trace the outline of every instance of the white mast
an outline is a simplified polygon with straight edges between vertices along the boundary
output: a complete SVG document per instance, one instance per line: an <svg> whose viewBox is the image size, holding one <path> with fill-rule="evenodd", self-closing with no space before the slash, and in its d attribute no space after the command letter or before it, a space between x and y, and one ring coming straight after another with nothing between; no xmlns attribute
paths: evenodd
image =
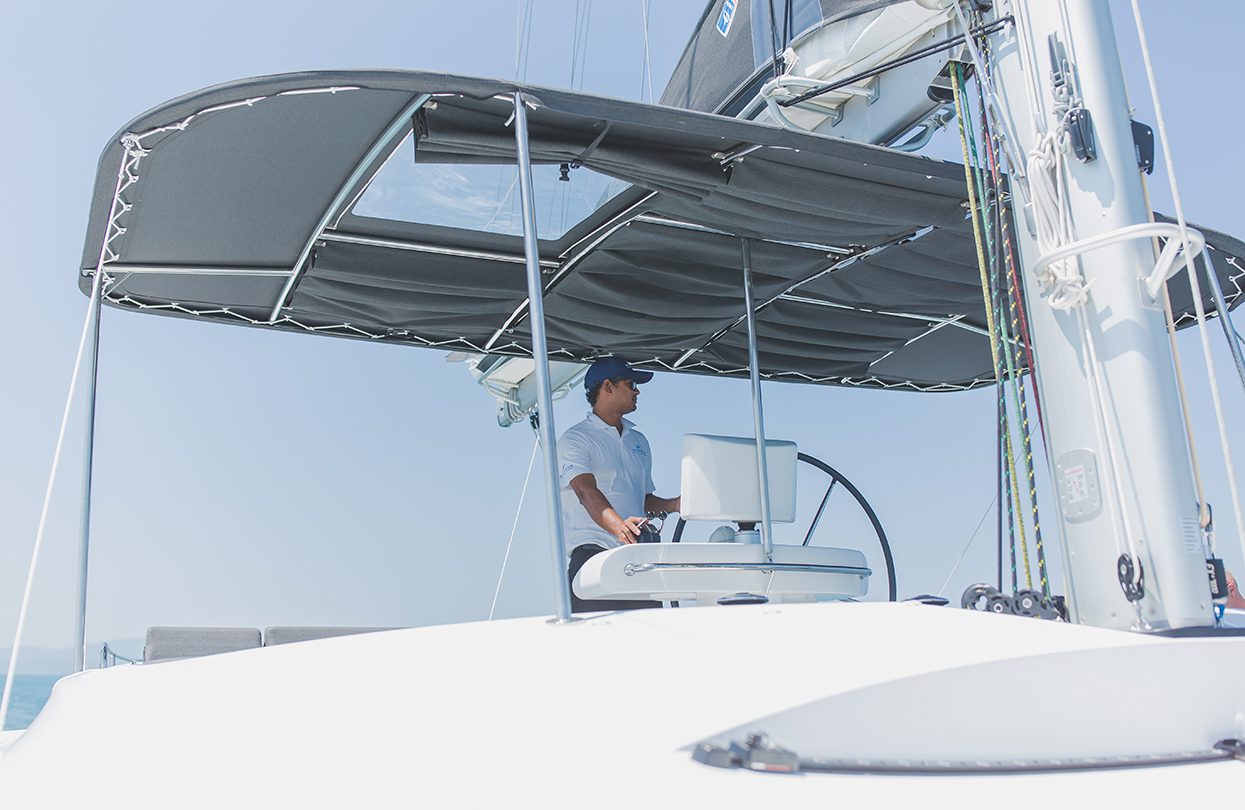
<svg viewBox="0 0 1245 810"><path fill-rule="evenodd" d="M1034 199L1041 171L1032 160L1027 194L1014 182L1016 225L1052 465L1072 613L1075 621L1106 627L1185 627L1212 624L1213 617L1194 487L1161 295L1156 302L1143 283L1157 263L1135 151L1127 96L1106 0L1009 0L995 5L995 14L1014 14L1018 23L992 39L995 87L1002 111L1019 143L1014 153L1027 156L1067 120L1066 109L1088 111L1095 157L1082 161L1068 148L1049 177L1060 183L1058 209ZM1078 253L1067 265L1073 282L1060 290L1075 299L1077 269L1090 286L1083 306L1057 310L1041 293L1035 277L1039 256L1053 245L1037 236L1042 225L1057 226L1062 208L1065 225L1057 243L1107 242L1104 246ZM1121 555L1135 555L1144 573L1144 596L1134 604L1125 597L1117 564ZM1071 92L1057 100L1051 56L1071 67L1063 78Z"/></svg>

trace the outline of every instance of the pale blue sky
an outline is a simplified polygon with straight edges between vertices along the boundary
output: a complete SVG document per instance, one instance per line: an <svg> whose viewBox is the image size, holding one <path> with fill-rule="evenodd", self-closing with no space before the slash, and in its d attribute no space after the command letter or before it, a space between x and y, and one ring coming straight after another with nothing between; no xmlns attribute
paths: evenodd
<svg viewBox="0 0 1245 810"><path fill-rule="evenodd" d="M103 324L89 638L134 638L154 624L267 626L277 624L410 625L486 617L533 442L529 429L495 427L493 402L440 353L151 317L108 309ZM0 327L5 395L0 400L0 647L11 637L85 302L74 283L97 156L119 125L151 106L206 85L259 74L318 68L394 67L505 77L513 74L516 12L514 2L164 3L146 8L82 3L6 5L0 66L7 125L0 130L8 183L0 207L7 237L0 268L11 303ZM873 500L896 550L901 595L938 590L993 496L993 394L924 395L766 384L769 435L793 440L847 474ZM1233 148L1245 117L1238 99L1240 6L1230 0L1198 3L1199 13L1153 0L1144 3L1189 218L1238 235L1245 234L1242 168ZM677 491L680 436L688 431L749 435L751 418L746 382L660 375L644 390L636 420L653 442L660 493ZM72 639L81 418L71 432L32 607L27 644L66 647ZM594 3L583 87L589 91L638 99L643 86L640 0ZM538 478L529 492L498 607L502 616L550 611L544 502ZM570 72L574 0L535 0L528 81L566 86ZM699 0L655 0L650 25L654 86L658 95L704 4ZM1205 397L1198 401L1213 500L1229 565L1242 570ZM1113 3L1137 117L1153 122L1127 4ZM946 591L954 598L969 583L994 577L991 517ZM852 517L819 533L822 543L861 544L880 575L881 560ZM584 400L576 393L555 410L560 431L583 416ZM1157 171L1151 185L1156 207L1171 212L1166 185ZM1230 375L1226 405L1238 415L1245 399ZM1194 343L1186 338L1187 366L1200 379Z"/></svg>

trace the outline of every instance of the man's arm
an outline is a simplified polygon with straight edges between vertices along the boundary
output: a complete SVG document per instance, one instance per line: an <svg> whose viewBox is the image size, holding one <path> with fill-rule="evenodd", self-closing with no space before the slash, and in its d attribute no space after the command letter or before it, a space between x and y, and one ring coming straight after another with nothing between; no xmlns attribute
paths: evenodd
<svg viewBox="0 0 1245 810"><path fill-rule="evenodd" d="M645 521L644 516L632 516L624 519L612 506L599 488L594 475L590 473L583 473L571 479L569 486L594 522L624 544L635 543L641 532L640 527Z"/></svg>
<svg viewBox="0 0 1245 810"><path fill-rule="evenodd" d="M681 496L673 498L661 498L652 493L648 493L645 497L645 511L675 513L681 511Z"/></svg>

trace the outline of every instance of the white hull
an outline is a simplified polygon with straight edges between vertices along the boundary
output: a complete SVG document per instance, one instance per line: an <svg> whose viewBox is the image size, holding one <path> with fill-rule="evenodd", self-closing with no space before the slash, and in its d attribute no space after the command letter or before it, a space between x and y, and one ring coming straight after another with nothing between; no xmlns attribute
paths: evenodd
<svg viewBox="0 0 1245 810"><path fill-rule="evenodd" d="M1051 774L971 776L777 775L709 767L691 759L697 742L739 740L746 731L761 731L804 756L955 760L1136 755L1210 749L1218 739L1245 736L1245 638L1172 639L922 605L831 603L667 610L602 615L561 627L537 618L403 630L258 649L210 657L88 672L61 680L36 723L0 753L0 808L285 806L294 807L525 806L663 807L681 805L816 807L868 799L874 806L956 807L1005 795L1014 806L1150 806L1221 802L1245 794L1245 762ZM1142 710L1141 697L1157 693L1165 697Z"/></svg>

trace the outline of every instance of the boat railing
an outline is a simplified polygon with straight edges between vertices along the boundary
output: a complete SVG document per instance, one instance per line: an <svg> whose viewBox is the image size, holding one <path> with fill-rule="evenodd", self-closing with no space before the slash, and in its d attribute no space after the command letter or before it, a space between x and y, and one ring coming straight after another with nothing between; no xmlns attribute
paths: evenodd
<svg viewBox="0 0 1245 810"><path fill-rule="evenodd" d="M104 642L101 646L100 659L100 668L110 668L118 663L133 664L140 663L140 660L128 657L119 653L112 649L108 643Z"/></svg>

